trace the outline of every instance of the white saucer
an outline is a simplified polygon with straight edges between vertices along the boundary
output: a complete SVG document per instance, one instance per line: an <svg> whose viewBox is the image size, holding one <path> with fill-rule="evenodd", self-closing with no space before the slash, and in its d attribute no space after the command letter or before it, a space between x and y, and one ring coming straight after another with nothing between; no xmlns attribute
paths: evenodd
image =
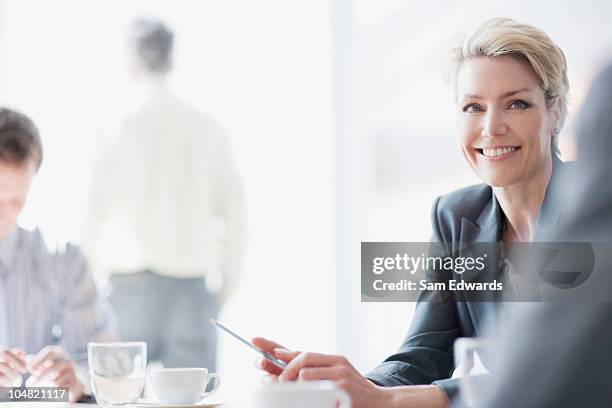
<svg viewBox="0 0 612 408"><path fill-rule="evenodd" d="M194 404L165 404L158 402L154 400L144 400L130 405L130 407L137 408L208 408L219 407L224 404L221 402L202 402Z"/></svg>

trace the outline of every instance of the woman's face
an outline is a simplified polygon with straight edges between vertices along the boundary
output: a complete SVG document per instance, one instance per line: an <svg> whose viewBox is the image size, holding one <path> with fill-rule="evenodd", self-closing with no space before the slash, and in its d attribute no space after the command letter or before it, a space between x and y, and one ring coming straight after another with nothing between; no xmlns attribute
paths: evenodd
<svg viewBox="0 0 612 408"><path fill-rule="evenodd" d="M527 181L545 169L552 159L551 147L552 135L557 115L546 106L545 95L537 75L527 63L510 56L502 56L497 58L485 57L470 58L462 62L457 75L458 124L460 145L465 158L477 175L486 183L492 186L503 187Z"/></svg>

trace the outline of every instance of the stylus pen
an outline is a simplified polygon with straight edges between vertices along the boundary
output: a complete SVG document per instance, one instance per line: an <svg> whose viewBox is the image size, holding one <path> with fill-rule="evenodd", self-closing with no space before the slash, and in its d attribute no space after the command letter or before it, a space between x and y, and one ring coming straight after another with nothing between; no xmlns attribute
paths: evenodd
<svg viewBox="0 0 612 408"><path fill-rule="evenodd" d="M235 333L218 321L211 318L210 320L212 324L226 332L241 342L257 352L262 355L265 359L269 361L277 367L284 370L286 368L287 364L281 360L269 353L264 351L257 348L249 342Z"/></svg>

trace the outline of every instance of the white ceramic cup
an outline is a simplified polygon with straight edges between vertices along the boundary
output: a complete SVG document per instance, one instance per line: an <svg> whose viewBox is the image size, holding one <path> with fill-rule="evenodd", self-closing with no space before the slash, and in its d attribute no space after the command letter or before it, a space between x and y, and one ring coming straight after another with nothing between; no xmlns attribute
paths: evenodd
<svg viewBox="0 0 612 408"><path fill-rule="evenodd" d="M255 392L255 408L314 408L351 408L350 396L342 390L337 388L333 382L329 381L307 381L303 382L271 383L265 385Z"/></svg>
<svg viewBox="0 0 612 408"><path fill-rule="evenodd" d="M220 380L217 374L209 373L207 368L164 368L160 369L151 370L150 376L153 392L159 401L165 404L195 404L207 397L217 390L220 384ZM206 387L213 378L215 381L215 385L211 391L205 392Z"/></svg>

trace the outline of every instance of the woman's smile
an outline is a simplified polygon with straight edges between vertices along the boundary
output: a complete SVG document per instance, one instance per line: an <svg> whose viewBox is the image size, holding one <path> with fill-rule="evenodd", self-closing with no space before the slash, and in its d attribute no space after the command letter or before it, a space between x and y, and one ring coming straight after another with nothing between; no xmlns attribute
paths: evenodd
<svg viewBox="0 0 612 408"><path fill-rule="evenodd" d="M518 154L520 150L520 146L512 145L496 145L492 146L487 146L479 147L475 148L479 160L484 160L490 162L497 162L506 160L514 157Z"/></svg>

